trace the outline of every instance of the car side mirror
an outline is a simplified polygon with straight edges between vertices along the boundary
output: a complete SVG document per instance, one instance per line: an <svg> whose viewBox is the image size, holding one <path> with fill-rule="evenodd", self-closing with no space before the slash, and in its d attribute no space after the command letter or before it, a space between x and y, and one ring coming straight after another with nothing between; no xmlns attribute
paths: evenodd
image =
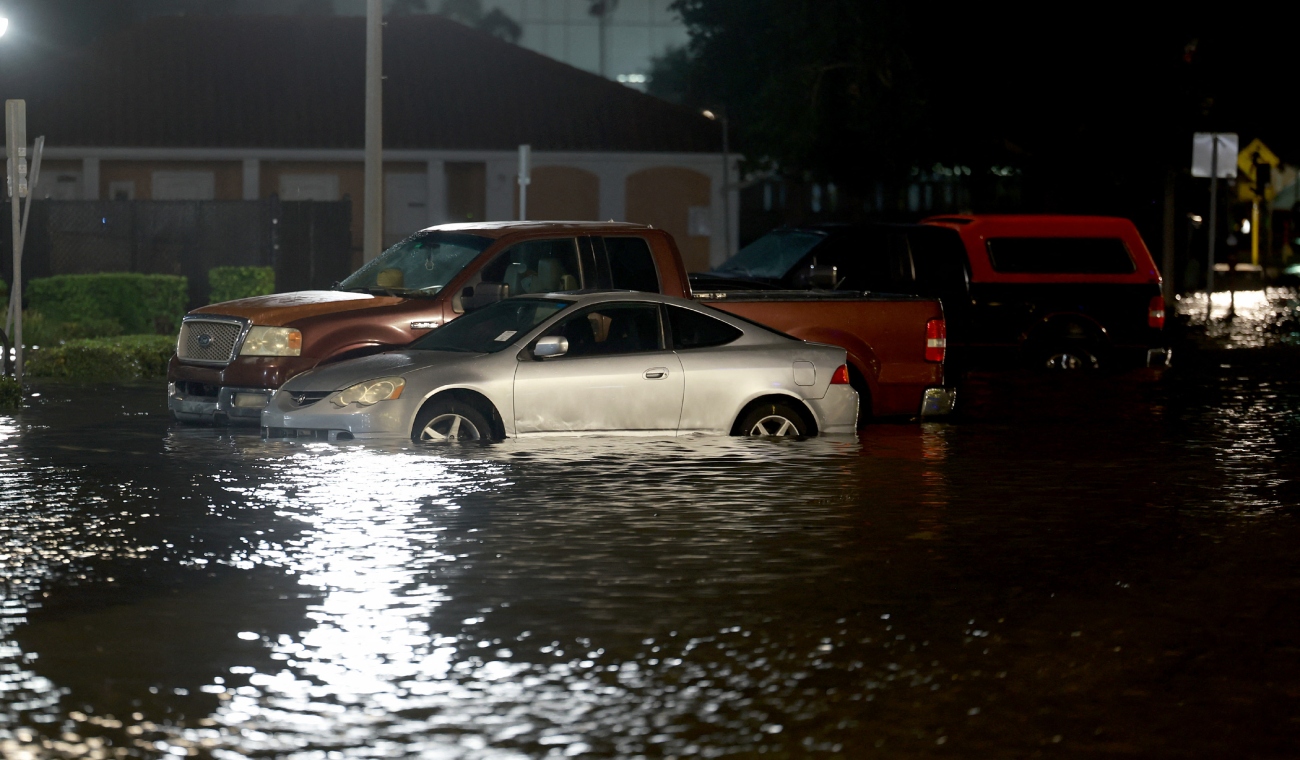
<svg viewBox="0 0 1300 760"><path fill-rule="evenodd" d="M504 283L481 282L476 286L464 288L461 294L461 303L464 311L469 312L503 300L509 297L509 286Z"/></svg>
<svg viewBox="0 0 1300 760"><path fill-rule="evenodd" d="M547 336L539 339L532 349L533 355L538 358L550 358L562 356L568 352L569 348L569 343L566 337L558 336Z"/></svg>
<svg viewBox="0 0 1300 760"><path fill-rule="evenodd" d="M796 287L831 290L835 288L838 281L838 268L833 265L820 265L815 263L797 271L794 280Z"/></svg>

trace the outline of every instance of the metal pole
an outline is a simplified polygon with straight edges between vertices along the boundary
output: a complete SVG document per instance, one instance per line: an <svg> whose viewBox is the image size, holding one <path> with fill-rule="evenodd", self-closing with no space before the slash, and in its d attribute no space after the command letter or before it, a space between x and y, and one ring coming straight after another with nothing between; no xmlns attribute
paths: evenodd
<svg viewBox="0 0 1300 760"><path fill-rule="evenodd" d="M11 204L13 255L13 283L11 287L10 306L15 312L13 343L15 348L15 378L21 385L23 377L23 351L21 303L22 293L22 233L20 209L20 197L26 194L27 171L26 160L26 123L25 100L8 100L6 104L6 134L8 165L8 181Z"/></svg>
<svg viewBox="0 0 1300 760"><path fill-rule="evenodd" d="M26 202L23 206L21 223L17 249L21 251L25 250L25 241L30 217L32 201L38 184L45 139L43 135L36 139L32 156L33 159ZM6 334L10 333L14 324L21 316L21 299L10 299L9 307L4 325L4 330Z"/></svg>
<svg viewBox="0 0 1300 760"><path fill-rule="evenodd" d="M382 251L383 233L382 99L382 26L383 0L367 0L366 39L365 143L363 256L365 261L371 261Z"/></svg>
<svg viewBox="0 0 1300 760"><path fill-rule="evenodd" d="M1174 274L1175 265L1176 205L1176 173L1167 169L1165 180L1165 191L1163 215L1163 248L1162 253L1163 295L1167 310L1173 308L1174 298L1177 291Z"/></svg>
<svg viewBox="0 0 1300 760"><path fill-rule="evenodd" d="M726 259L732 256L731 216L731 203L730 198L732 182L731 173L729 143L729 123L725 111L721 116L720 120L722 128L722 140L724 177L722 189L723 197L724 223L724 242Z"/></svg>
<svg viewBox="0 0 1300 760"><path fill-rule="evenodd" d="M1260 202L1259 198L1255 198L1252 202L1251 231L1251 247L1252 265L1259 265L1260 217Z"/></svg>
<svg viewBox="0 0 1300 760"><path fill-rule="evenodd" d="M1207 321L1211 310L1214 275L1214 268L1217 228L1218 149L1219 137L1215 132L1212 136L1211 185L1209 227L1208 233L1209 237L1207 260Z"/></svg>
<svg viewBox="0 0 1300 760"><path fill-rule="evenodd" d="M518 147L519 165L518 175L519 195L519 221L527 220L527 188L531 181L530 170L530 145L524 144Z"/></svg>

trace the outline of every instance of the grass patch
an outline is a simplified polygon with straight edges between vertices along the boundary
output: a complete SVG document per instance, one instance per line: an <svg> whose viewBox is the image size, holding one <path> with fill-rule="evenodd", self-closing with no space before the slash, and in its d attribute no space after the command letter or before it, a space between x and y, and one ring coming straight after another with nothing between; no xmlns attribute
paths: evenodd
<svg viewBox="0 0 1300 760"><path fill-rule="evenodd" d="M107 382L165 378L168 363L175 350L175 339L169 336L149 335L129 335L124 336L70 340L62 345L46 347L32 352L26 362L26 371L30 376L84 382Z"/></svg>
<svg viewBox="0 0 1300 760"><path fill-rule="evenodd" d="M16 410L21 406L22 398L22 389L20 385L14 378L6 376L0 376L0 410Z"/></svg>

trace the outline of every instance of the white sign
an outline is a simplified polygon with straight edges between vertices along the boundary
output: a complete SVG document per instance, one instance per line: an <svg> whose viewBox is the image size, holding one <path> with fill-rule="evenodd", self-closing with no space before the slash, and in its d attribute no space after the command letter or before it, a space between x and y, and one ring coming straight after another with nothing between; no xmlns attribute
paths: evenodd
<svg viewBox="0 0 1300 760"><path fill-rule="evenodd" d="M1192 177L1204 177L1235 178L1237 174L1236 158L1239 150L1239 139L1237 133L1195 133L1193 140ZM1211 168L1214 162L1216 140L1217 142L1217 168Z"/></svg>

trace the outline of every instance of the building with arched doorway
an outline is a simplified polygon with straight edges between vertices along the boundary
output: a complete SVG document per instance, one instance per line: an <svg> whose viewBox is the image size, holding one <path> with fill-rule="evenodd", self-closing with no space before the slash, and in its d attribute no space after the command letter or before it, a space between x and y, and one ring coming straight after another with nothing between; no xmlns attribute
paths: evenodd
<svg viewBox="0 0 1300 760"><path fill-rule="evenodd" d="M7 77L4 97L28 100L29 133L48 137L40 195L55 198L146 200L352 200L355 263L360 263L364 127L364 20L350 17L157 17L107 38L78 58L59 61L41 78ZM517 146L532 145L532 182L528 189L527 215L532 219L615 220L652 224L674 234L692 271L721 262L736 239L735 157L723 157L720 125L701 115L436 16L420 15L388 19L384 43L385 241L391 243L429 224L518 217Z"/></svg>

